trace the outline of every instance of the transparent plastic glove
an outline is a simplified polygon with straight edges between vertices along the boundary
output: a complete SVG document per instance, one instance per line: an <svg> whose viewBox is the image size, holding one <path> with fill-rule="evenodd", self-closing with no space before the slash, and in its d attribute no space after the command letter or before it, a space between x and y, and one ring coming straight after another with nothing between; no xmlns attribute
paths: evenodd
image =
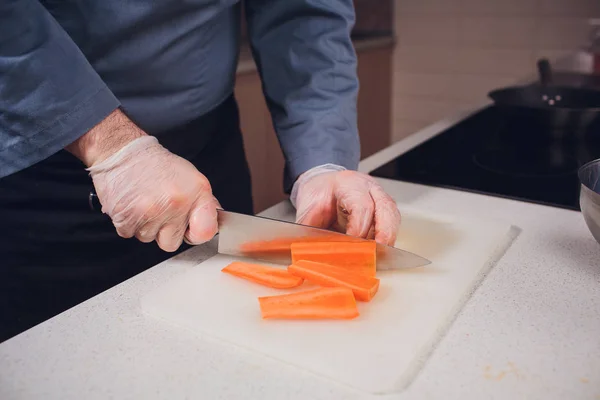
<svg viewBox="0 0 600 400"><path fill-rule="evenodd" d="M292 193L292 202L297 210L296 222L303 224L329 229L334 229L355 236L374 239L378 242L390 245L394 245L401 218L400 213L395 202L372 177L359 172L323 167L317 167L302 174L294 185Z"/></svg>
<svg viewBox="0 0 600 400"><path fill-rule="evenodd" d="M104 213L109 215L119 235L126 238L134 237L146 243L156 240L161 249L172 252L178 249L184 239L191 244L199 244L209 240L217 233L217 208L220 204L213 196L209 182L190 162L168 151L152 136L143 136L129 143L112 156L88 168Z"/></svg>

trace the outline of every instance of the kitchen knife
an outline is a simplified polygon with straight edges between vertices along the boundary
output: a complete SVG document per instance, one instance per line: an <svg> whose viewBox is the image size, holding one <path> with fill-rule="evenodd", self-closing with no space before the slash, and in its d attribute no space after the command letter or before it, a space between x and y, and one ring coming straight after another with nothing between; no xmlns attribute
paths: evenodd
<svg viewBox="0 0 600 400"><path fill-rule="evenodd" d="M258 259L279 264L291 264L290 244L295 241L302 241L322 239L327 241L352 242L366 242L366 239L359 238L333 231L264 217L247 215L218 209L218 252L227 255ZM377 251L376 260L377 270L396 270L420 267L430 264L429 260L410 252L378 243L376 245ZM91 191L89 195L89 205L92 210L101 210L101 205L95 192Z"/></svg>
<svg viewBox="0 0 600 400"><path fill-rule="evenodd" d="M290 244L295 241L315 240L321 238L325 241L332 242L366 242L367 240L328 230L264 217L247 215L218 209L218 252L222 254L253 258L280 264L291 264ZM376 260L377 270L395 270L425 266L431 261L410 252L378 243L376 245L377 251Z"/></svg>

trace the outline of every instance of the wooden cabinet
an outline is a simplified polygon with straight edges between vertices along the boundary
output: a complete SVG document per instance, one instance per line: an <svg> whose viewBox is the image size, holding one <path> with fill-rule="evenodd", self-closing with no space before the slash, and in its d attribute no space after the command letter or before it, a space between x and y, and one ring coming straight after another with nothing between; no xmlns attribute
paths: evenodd
<svg viewBox="0 0 600 400"><path fill-rule="evenodd" d="M235 93L240 109L241 128L244 136L246 152L252 175L253 193L255 212L259 212L285 199L283 191L283 176L284 160L262 92L260 79L256 70L250 69L238 74ZM392 45L361 49L357 46L358 58L358 70L360 85L358 104L358 122L360 135L362 159L390 145L391 113L391 69Z"/></svg>
<svg viewBox="0 0 600 400"><path fill-rule="evenodd" d="M357 109L358 109L358 125L361 144L361 158L367 157L383 149L391 144L391 125L392 117L391 113L392 95L392 44L385 47L368 48L363 50L358 49L358 73L360 84Z"/></svg>
<svg viewBox="0 0 600 400"><path fill-rule="evenodd" d="M272 124L270 115L262 93L260 78L256 72L249 72L238 75L237 79L235 93L239 105L240 113L241 129L243 134L246 153L251 171L253 196L255 212L259 212L287 198L283 192L283 177L284 159Z"/></svg>

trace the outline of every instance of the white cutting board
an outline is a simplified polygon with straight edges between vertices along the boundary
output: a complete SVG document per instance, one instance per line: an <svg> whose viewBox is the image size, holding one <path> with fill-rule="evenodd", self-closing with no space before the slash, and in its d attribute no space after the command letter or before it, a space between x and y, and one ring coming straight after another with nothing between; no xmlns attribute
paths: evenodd
<svg viewBox="0 0 600 400"><path fill-rule="evenodd" d="M141 301L143 313L172 325L216 338L265 355L366 392L375 393L388 393L402 390L410 383L472 292L516 236L518 230L506 223L495 221L467 221L445 216L437 216L403 209L403 220L396 246L418 253L431 260L433 264L413 270L379 272L380 290L371 303L359 303L360 316L351 321L288 321L262 320L257 298L311 288L307 283L294 290L285 291L264 287L220 272L234 257L219 255L207 260L148 294Z"/></svg>

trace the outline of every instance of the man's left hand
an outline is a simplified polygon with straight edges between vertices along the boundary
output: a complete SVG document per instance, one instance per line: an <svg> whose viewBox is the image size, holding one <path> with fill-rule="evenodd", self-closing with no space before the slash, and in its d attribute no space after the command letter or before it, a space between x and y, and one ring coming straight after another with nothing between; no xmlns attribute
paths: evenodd
<svg viewBox="0 0 600 400"><path fill-rule="evenodd" d="M296 223L341 231L353 236L374 239L381 244L394 245L401 218L400 213L395 202L372 177L360 172L345 170L343 171L328 171L313 175L310 171L300 176L296 183L297 189L295 204L297 211Z"/></svg>

